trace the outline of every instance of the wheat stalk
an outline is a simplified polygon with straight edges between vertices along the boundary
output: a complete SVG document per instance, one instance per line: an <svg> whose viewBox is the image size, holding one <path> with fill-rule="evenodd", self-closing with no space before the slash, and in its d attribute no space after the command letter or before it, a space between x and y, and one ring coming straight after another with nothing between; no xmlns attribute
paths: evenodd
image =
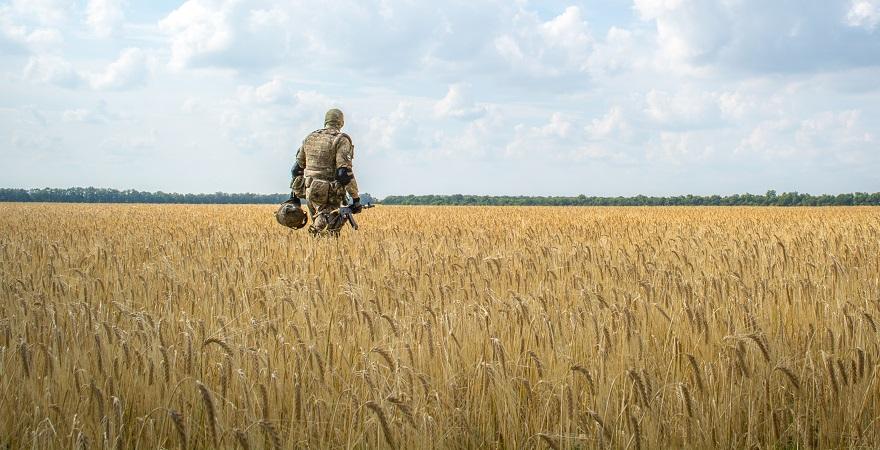
<svg viewBox="0 0 880 450"><path fill-rule="evenodd" d="M200 394L204 406L207 413L208 427L214 447L218 446L217 421L216 411L215 407L213 397L207 387L201 381L195 381Z"/></svg>
<svg viewBox="0 0 880 450"><path fill-rule="evenodd" d="M380 406L376 403L372 401L367 401L365 406L374 412L379 420L383 433L386 443L393 449L397 448L394 441L389 425L384 412Z"/></svg>

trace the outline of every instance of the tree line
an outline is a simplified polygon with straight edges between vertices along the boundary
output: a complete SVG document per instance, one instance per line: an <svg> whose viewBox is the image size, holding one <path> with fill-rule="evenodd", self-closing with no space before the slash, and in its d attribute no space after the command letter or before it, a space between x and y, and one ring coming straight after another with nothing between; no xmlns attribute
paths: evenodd
<svg viewBox="0 0 880 450"><path fill-rule="evenodd" d="M154 192L131 190L121 190L89 187L85 188L75 187L67 188L21 189L0 188L0 202L49 202L72 203L136 203L199 204L278 204L288 199L290 194L225 193L221 192L206 194L191 194L169 193L160 191ZM371 203L373 200L370 194L361 194L361 203Z"/></svg>
<svg viewBox="0 0 880 450"><path fill-rule="evenodd" d="M85 188L76 188L11 189L5 188L0 190L0 201L7 202L50 202L73 203L172 203L195 204L239 204L262 203L280 203L288 198L289 194L226 193L218 192L211 194L187 194L130 190L121 190L89 187Z"/></svg>
<svg viewBox="0 0 880 450"><path fill-rule="evenodd" d="M852 193L833 195L815 195L792 192L777 194L773 189L763 194L738 194L723 196L716 195L704 196L687 195L662 197L640 195L631 197L603 197L580 195L575 197L497 196L455 195L424 195L390 196L383 199L381 204L390 205L459 205L492 206L512 205L523 206L850 206L865 205L880 206L880 193Z"/></svg>
<svg viewBox="0 0 880 450"><path fill-rule="evenodd" d="M602 197L581 195L573 197L509 196L443 195L424 195L388 196L380 201L365 193L361 195L362 203L380 203L388 205L462 205L485 206L793 206L880 206L880 193L851 193L832 195L814 195L795 192L777 193L771 189L764 194L746 194L698 196L690 195L661 197L640 195L629 197ZM0 188L0 202L52 202L75 203L170 203L193 204L277 204L287 199L289 194L226 193L200 194L188 194L97 188L92 187L82 188L70 188L16 189Z"/></svg>

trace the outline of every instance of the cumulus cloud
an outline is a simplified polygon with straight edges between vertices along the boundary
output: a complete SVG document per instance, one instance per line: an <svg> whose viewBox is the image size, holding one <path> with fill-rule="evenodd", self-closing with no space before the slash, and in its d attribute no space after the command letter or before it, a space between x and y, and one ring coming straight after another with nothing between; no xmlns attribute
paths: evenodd
<svg viewBox="0 0 880 450"><path fill-rule="evenodd" d="M232 144L239 151L250 154L267 153L292 156L304 135L321 125L324 111L332 107L339 106L339 102L325 95L312 90L303 89L294 82L284 77L277 76L260 84L246 84L238 86L233 96L219 102L219 108L214 112L205 106L202 101L192 98L187 99L183 104L184 111L197 111L212 112L224 140Z"/></svg>
<svg viewBox="0 0 880 450"><path fill-rule="evenodd" d="M613 106L603 117L591 120L593 121L585 127L589 138L593 140L602 140L617 136L629 135L631 127L624 117L623 109L618 106Z"/></svg>
<svg viewBox="0 0 880 450"><path fill-rule="evenodd" d="M880 41L849 32L850 24L871 28L876 8L875 0L858 0L848 9L844 3L821 0L786 0L775 2L766 2L759 0L744 0L732 2L709 2L693 0L635 0L634 6L644 21L653 24L660 57L656 63L671 70L720 69L749 71L796 72L813 71L833 67L846 67L874 65L880 56Z"/></svg>
<svg viewBox="0 0 880 450"><path fill-rule="evenodd" d="M673 132L669 131L662 131L648 146L645 157L650 161L656 161L670 163L674 165L693 164L710 158L716 151L715 144L703 133L688 131Z"/></svg>
<svg viewBox="0 0 880 450"><path fill-rule="evenodd" d="M861 27L873 31L880 23L880 1L876 0L853 0L846 17L846 21L850 26L857 27Z"/></svg>
<svg viewBox="0 0 880 450"><path fill-rule="evenodd" d="M42 134L18 131L14 133L8 142L13 146L21 150L28 151L52 151L57 148L61 141L61 139L56 136L49 136Z"/></svg>
<svg viewBox="0 0 880 450"><path fill-rule="evenodd" d="M443 117L448 117L465 120L473 120L485 114L487 110L486 106L482 105L478 105L471 99L469 91L469 85L462 83L459 83L449 86L446 96L435 104L434 110L436 115Z"/></svg>
<svg viewBox="0 0 880 450"><path fill-rule="evenodd" d="M57 29L45 28L31 29L21 26L6 26L0 25L0 33L1 37L0 44L10 50L14 50L18 52L23 52L24 50L41 51L58 46L63 40L61 33ZM2 45L4 40L6 41L6 45Z"/></svg>
<svg viewBox="0 0 880 450"><path fill-rule="evenodd" d="M121 1L119 0L89 0L86 9L86 21L96 35L100 37L108 37L114 34L114 33L123 22L125 18Z"/></svg>
<svg viewBox="0 0 880 450"><path fill-rule="evenodd" d="M229 48L234 40L234 35L231 22L235 9L235 1L189 0L159 22L160 29L171 36L171 56L170 65L175 68L183 68L199 58L208 55L217 54Z"/></svg>
<svg viewBox="0 0 880 450"><path fill-rule="evenodd" d="M65 59L59 56L48 55L32 56L23 70L25 79L40 83L51 84L67 88L76 88L83 84L83 78L80 73L75 70L72 64Z"/></svg>
<svg viewBox="0 0 880 450"><path fill-rule="evenodd" d="M578 6L569 6L559 15L547 21L543 21L534 13L523 10L518 11L512 18L513 22L513 29L494 38L494 46L497 54L514 69L523 70L527 75L540 77L555 76L586 71L593 41L587 22Z"/></svg>
<svg viewBox="0 0 880 450"><path fill-rule="evenodd" d="M12 0L10 6L11 11L19 17L25 20L35 21L40 24L47 25L58 25L66 21L71 11L75 7L75 2L68 0Z"/></svg>
<svg viewBox="0 0 880 450"><path fill-rule="evenodd" d="M415 116L416 112L413 104L406 102L399 102L394 110L385 116L373 117L369 119L367 132L365 136L366 147L371 154L378 151L411 154L425 149L425 143L420 141L421 131Z"/></svg>
<svg viewBox="0 0 880 450"><path fill-rule="evenodd" d="M289 53L286 43L289 25L287 13L280 6L267 9L249 8L247 3L234 0L189 0L159 22L159 29L169 37L171 42L169 66L174 69L182 69L188 67L222 67L240 70L251 70L277 64Z"/></svg>
<svg viewBox="0 0 880 450"><path fill-rule="evenodd" d="M298 99L298 93L291 83L284 79L276 76L271 80L261 85L257 86L243 85L238 87L238 98L242 103L273 104L294 104Z"/></svg>
<svg viewBox="0 0 880 450"><path fill-rule="evenodd" d="M160 136L159 131L155 129L151 129L140 134L114 134L104 139L99 145L99 149L103 151L108 158L126 164L149 157L153 154L158 142Z"/></svg>
<svg viewBox="0 0 880 450"><path fill-rule="evenodd" d="M866 127L862 119L862 110L844 110L842 111L825 111L809 115L801 119L783 118L761 122L741 141L736 149L737 152L758 155L766 159L803 159L843 163L865 162L874 157L872 150L876 144L876 134Z"/></svg>
<svg viewBox="0 0 880 450"><path fill-rule="evenodd" d="M221 67L243 72L265 70L285 64L295 65L305 70L337 68L336 77L352 71L362 74L399 74L422 70L451 71L470 69L480 72L498 71L529 76L560 75L583 72L586 68L593 39L582 9L572 5L546 20L519 5L464 3L431 4L377 0L358 2L347 0L310 8L283 2L267 0L255 4L228 0L189 0L159 22L159 28L170 40L170 67L177 69L192 67Z"/></svg>
<svg viewBox="0 0 880 450"><path fill-rule="evenodd" d="M94 89L103 90L114 90L130 88L142 84L146 81L149 71L148 59L146 53L142 50L138 48L128 48L123 51L117 60L109 64L103 73L93 75L91 79L91 85Z"/></svg>
<svg viewBox="0 0 880 450"><path fill-rule="evenodd" d="M696 90L683 90L672 93L653 89L645 96L645 111L650 118L662 124L680 126L696 126L717 121L720 113L717 94L709 92L703 92Z"/></svg>
<svg viewBox="0 0 880 450"><path fill-rule="evenodd" d="M614 75L627 70L644 68L649 65L649 52L645 51L648 47L643 41L646 39L644 35L628 29L611 26L607 32L604 38L594 43L591 52L586 61L586 66L593 75Z"/></svg>
<svg viewBox="0 0 880 450"><path fill-rule="evenodd" d="M22 11L9 6L0 5L0 53L25 53L29 51L44 52L57 46L62 43L63 37L59 29L53 26L45 26L40 22L27 21L24 17Z"/></svg>
<svg viewBox="0 0 880 450"><path fill-rule="evenodd" d="M186 67L192 59L202 55L220 52L228 48L233 39L230 21L234 6L232 2L220 2L189 0L159 22L159 29L171 35L171 66L178 68Z"/></svg>
<svg viewBox="0 0 880 450"><path fill-rule="evenodd" d="M33 82L53 85L69 89L76 89L86 86L95 90L120 90L133 88L144 84L148 78L150 73L151 57L144 51L138 48L129 48L122 51L116 60L108 64L104 71L93 73L80 70L63 57L51 54L36 55L29 58L23 74L25 79Z"/></svg>
<svg viewBox="0 0 880 450"><path fill-rule="evenodd" d="M577 145L573 135L574 126L564 115L558 112L554 112L547 123L537 126L528 126L524 124L519 124L514 127L514 136L506 146L504 154L506 158L523 158L540 152L545 157L559 158L559 152Z"/></svg>
<svg viewBox="0 0 880 450"><path fill-rule="evenodd" d="M585 20L582 15L580 8L576 6L569 6L558 16L540 25L539 32L546 44L551 48L563 49L569 59L576 65L583 64L584 57L592 42L592 38Z"/></svg>
<svg viewBox="0 0 880 450"><path fill-rule="evenodd" d="M62 121L69 123L78 123L105 124L112 121L121 120L125 118L123 114L111 111L106 101L101 100L94 108L78 108L65 110L62 114Z"/></svg>

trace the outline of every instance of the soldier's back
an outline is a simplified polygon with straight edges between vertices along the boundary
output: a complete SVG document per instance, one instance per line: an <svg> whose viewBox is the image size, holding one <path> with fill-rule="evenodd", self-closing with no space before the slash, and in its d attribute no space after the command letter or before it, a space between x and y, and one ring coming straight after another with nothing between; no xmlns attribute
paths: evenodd
<svg viewBox="0 0 880 450"><path fill-rule="evenodd" d="M335 166L336 158L334 146L335 140L340 132L331 128L326 128L310 133L303 143L303 150L305 154L306 164L305 175L329 181L333 179L335 171Z"/></svg>

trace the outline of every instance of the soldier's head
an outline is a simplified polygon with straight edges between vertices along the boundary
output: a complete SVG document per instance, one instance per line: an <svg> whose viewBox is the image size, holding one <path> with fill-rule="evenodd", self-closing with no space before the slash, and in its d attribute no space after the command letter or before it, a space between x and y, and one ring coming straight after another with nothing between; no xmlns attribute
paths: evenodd
<svg viewBox="0 0 880 450"><path fill-rule="evenodd" d="M324 127L331 127L341 129L344 124L344 116L342 111L338 109L335 108L328 110L325 116Z"/></svg>

